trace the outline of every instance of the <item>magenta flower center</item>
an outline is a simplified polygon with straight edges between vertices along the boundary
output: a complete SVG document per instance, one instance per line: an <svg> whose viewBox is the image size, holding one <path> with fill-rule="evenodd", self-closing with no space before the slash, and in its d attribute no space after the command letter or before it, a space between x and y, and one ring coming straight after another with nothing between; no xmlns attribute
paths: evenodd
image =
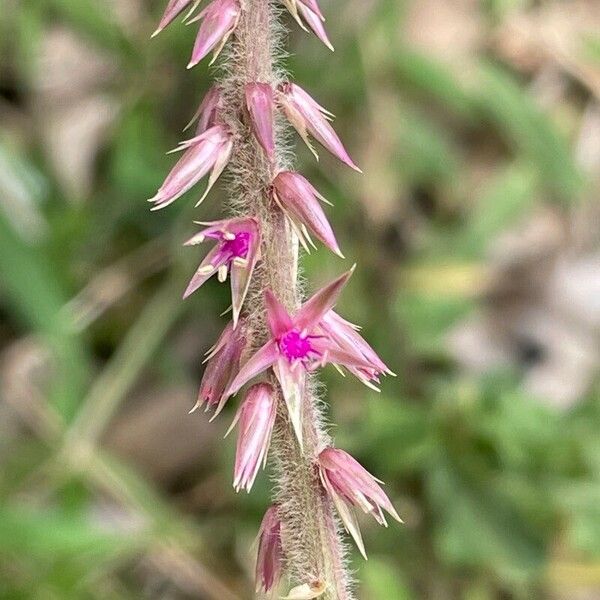
<svg viewBox="0 0 600 600"><path fill-rule="evenodd" d="M282 354L291 362L294 360L301 360L307 358L309 354L315 352L311 344L308 336L303 336L300 332L295 329L292 329L279 338L279 348Z"/></svg>
<svg viewBox="0 0 600 600"><path fill-rule="evenodd" d="M222 244L222 251L228 254L232 259L237 258L246 258L249 251L250 237L250 233L246 232L241 232L236 234L235 233L235 238L231 240L224 240Z"/></svg>

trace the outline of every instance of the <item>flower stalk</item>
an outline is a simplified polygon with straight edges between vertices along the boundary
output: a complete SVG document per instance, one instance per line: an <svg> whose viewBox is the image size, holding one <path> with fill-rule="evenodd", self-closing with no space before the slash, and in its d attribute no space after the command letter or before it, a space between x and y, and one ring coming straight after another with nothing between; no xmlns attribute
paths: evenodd
<svg viewBox="0 0 600 600"><path fill-rule="evenodd" d="M259 471L270 457L273 468L274 498L260 529L256 581L258 593L275 594L281 573L285 573L292 588L285 597L297 599L353 600L352 583L348 573L338 516L365 555L354 507L372 514L380 524L386 524L381 508L400 519L376 479L347 454L335 448L325 428L315 388L313 372L329 363L353 373L362 383L377 390L380 376L392 373L353 325L332 310L354 267L302 302L299 286L298 257L300 244L308 252L314 235L327 249L344 258L320 202L327 202L303 176L293 171L283 144L285 117L315 154L310 137L350 168L360 172L330 124L332 116L303 89L285 78L277 61L283 27L278 23L282 3L303 27L306 23L319 39L330 46L317 0L213 0L201 8L201 0L170 0L156 34L182 13L187 24L200 23L189 67L213 53L213 62L220 54L224 65L222 78L208 92L188 127L197 122L194 136L180 144L181 156L152 200L154 210L165 208L183 195L208 174L209 178L201 203L222 173L228 175L228 218L208 223L185 244L194 247L206 241L214 243L199 266L183 296L191 295L216 273L220 281L231 280L232 320L209 352L196 406L214 411L213 420L232 396L252 382L239 406L232 426L239 425L233 487L250 491Z"/></svg>
<svg viewBox="0 0 600 600"><path fill-rule="evenodd" d="M234 213L256 217L260 224L262 234L261 261L255 270L247 300L247 329L255 351L268 341L269 334L264 293L268 289L290 313L295 313L300 303L298 284L298 244L292 227L285 214L271 198L272 183L277 173L287 168L280 141L282 133L275 130L273 161L262 149L261 143L253 133L255 129L247 100L247 86L257 83L266 84L274 91L281 82L274 59L280 31L276 18L278 7L268 0L246 0L229 48L225 49L228 75L220 82L223 96L224 119L233 133L235 144L229 167L230 175L229 196ZM329 444L310 385L305 385L301 399L303 448L299 445L287 407L275 378L270 376L272 385L279 390L277 416L270 454L274 466L275 498L281 523L285 570L293 584L323 581L326 591L321 597L331 600L348 600L352 598L343 558L343 549L332 512L333 506L324 493L313 463L320 448Z"/></svg>

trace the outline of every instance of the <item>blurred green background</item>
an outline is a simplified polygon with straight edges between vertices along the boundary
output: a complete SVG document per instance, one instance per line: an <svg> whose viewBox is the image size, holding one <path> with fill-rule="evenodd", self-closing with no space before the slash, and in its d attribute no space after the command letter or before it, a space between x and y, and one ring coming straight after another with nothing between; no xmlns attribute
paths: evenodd
<svg viewBox="0 0 600 600"><path fill-rule="evenodd" d="M380 396L326 368L327 404L337 442L383 480L406 524L383 530L365 518L362 526L370 559L365 564L352 549L361 600L464 600L527 599L594 600L600 598L600 418L597 381L600 340L600 4L597 0L565 2L506 0L322 0L334 55L290 22L288 70L336 116L336 128L365 173L362 177L342 168L324 153L320 164L299 144L297 165L336 206L328 211L349 262L344 263L321 249L303 261L312 290L356 260L360 266L339 307L344 316L364 325L365 335L399 376L385 381ZM148 39L164 6L155 0L0 0L0 599L251 599L254 539L269 496L268 474L260 475L252 495L235 495L231 486L234 439L222 440L236 402L212 425L203 413L188 416L202 372L202 355L221 331L228 290L213 281L184 303L179 298L203 251L180 245L194 230L192 220L219 217L222 191L216 189L200 209L192 209L196 191L157 215L146 205L173 162L164 153L175 145L213 76L206 64L186 72L195 29L176 24L154 40Z"/></svg>

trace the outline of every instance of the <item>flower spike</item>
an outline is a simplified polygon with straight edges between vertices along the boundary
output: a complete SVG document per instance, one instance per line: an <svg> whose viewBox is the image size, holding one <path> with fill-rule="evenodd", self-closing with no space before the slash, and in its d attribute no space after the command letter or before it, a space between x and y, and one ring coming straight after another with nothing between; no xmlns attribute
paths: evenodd
<svg viewBox="0 0 600 600"><path fill-rule="evenodd" d="M245 94L246 104L251 120L256 139L265 151L269 159L273 159L275 147L273 125L273 92L271 86L265 83L250 83L245 86Z"/></svg>
<svg viewBox="0 0 600 600"><path fill-rule="evenodd" d="M243 325L235 329L231 321L226 327L215 345L210 349L204 362L207 363L201 383L197 401L190 414L205 404L205 411L211 409L215 410L212 420L219 414L230 396L226 393L226 389L238 373L239 369L241 356L246 344L245 334Z"/></svg>
<svg viewBox="0 0 600 600"><path fill-rule="evenodd" d="M279 583L281 576L283 564L283 551L281 537L281 524L276 506L271 506L266 512L263 518L258 535L258 548L255 579L256 583L256 592L268 593Z"/></svg>
<svg viewBox="0 0 600 600"><path fill-rule="evenodd" d="M190 189L203 177L211 171L207 188L204 194L198 203L202 202L216 181L228 162L232 152L233 144L231 137L225 128L221 125L215 125L199 135L189 140L182 142L176 150L185 150L184 154L170 172L155 196L148 201L155 203L151 210L159 210L169 205L180 197Z"/></svg>
<svg viewBox="0 0 600 600"><path fill-rule="evenodd" d="M266 383L259 383L250 388L243 403L238 410L227 435L239 421L240 427L237 444L234 475L234 487L237 493L244 488L249 494L260 468L266 465L267 456L276 415L276 402L274 388Z"/></svg>
<svg viewBox="0 0 600 600"><path fill-rule="evenodd" d="M381 376L392 372L359 333L359 328L341 317L333 310L355 267L334 279L298 307L298 243L309 252L317 240L343 259L340 247L321 202L330 204L300 173L279 169L292 160L285 145L279 148L278 131L280 113L288 120L318 160L315 148L320 145L352 169L360 172L332 126L334 116L299 86L282 78L277 68L279 11L275 0L205 0L162 0L167 4L153 37L183 15L183 24L198 24L188 70L207 57L212 65L227 45L218 83L209 89L185 130L194 132L172 152L182 152L151 201L151 211L169 206L207 176L208 182L197 206L204 200L230 161L231 194L228 218L210 222L195 222L203 227L184 244L190 247L211 239L210 246L183 294L186 299L215 274L221 283L230 277L232 318L207 354L197 401L190 413L201 407L215 419L233 394L248 388L226 435L239 426L232 487L250 492L261 469L265 467L272 442L286 458L275 470L277 503L266 511L259 530L256 566L256 592L263 598L276 596L284 570L290 566L291 589L280 600L310 600L332 596L352 596L346 564L321 570L323 556L340 556L340 532L334 517L334 506L364 555L365 551L355 513L357 506L385 525L384 510L400 520L378 481L345 452L324 446L325 433L306 374L331 363L342 375L346 370L375 390ZM324 25L325 19L318 0L281 0L304 31L312 33L333 51ZM323 547L307 549L303 529L310 518ZM314 510L315 516L296 510L298 492ZM259 264L263 243L271 258ZM293 468L300 463L310 468Z"/></svg>
<svg viewBox="0 0 600 600"><path fill-rule="evenodd" d="M253 272L259 258L260 246L260 227L258 221L252 217L242 217L207 223L201 223L207 227L184 243L188 246L196 245L208 239L213 239L218 243L206 256L195 273L184 294L184 299L188 297L206 282L212 276L217 272L220 282L225 281L229 272L231 277L233 324L235 329L247 293Z"/></svg>
<svg viewBox="0 0 600 600"><path fill-rule="evenodd" d="M278 99L288 119L318 160L318 155L310 143L309 134L321 144L332 154L345 164L358 172L362 172L358 166L352 160L329 121L332 117L331 113L318 104L306 91L296 84L288 82L280 86Z"/></svg>
<svg viewBox="0 0 600 600"><path fill-rule="evenodd" d="M188 69L196 65L214 49L213 57L210 64L215 61L231 34L236 28L240 15L240 7L237 0L214 0L208 6L195 17L187 22L189 24L202 20L196 39Z"/></svg>
<svg viewBox="0 0 600 600"><path fill-rule="evenodd" d="M301 447L302 446L303 432L302 414L305 380L304 371L313 370L328 363L347 367L352 372L367 372L373 366L362 357L344 350L333 340L322 334L319 324L326 313L331 310L353 271L352 269L321 289L302 305L293 318L270 290L266 290L265 297L268 320L272 338L245 363L226 391L226 395L233 395L248 381L271 366L281 386L291 422Z"/></svg>
<svg viewBox="0 0 600 600"><path fill-rule="evenodd" d="M309 230L331 250L340 257L344 258L331 227L323 210L318 200L325 201L322 195L300 174L289 171L282 171L275 178L273 182L273 198L288 217L301 243L308 253L310 252L309 244L314 245L307 230Z"/></svg>
<svg viewBox="0 0 600 600"><path fill-rule="evenodd" d="M347 530L353 537L362 555L366 558L366 554L359 527L355 517L352 511L352 507L359 507L366 513L372 515L380 525L388 526L382 510L386 511L399 523L403 523L389 499L379 484L379 480L374 477L350 455L342 450L329 447L325 449L319 454L318 461L319 474L324 487L334 503Z"/></svg>

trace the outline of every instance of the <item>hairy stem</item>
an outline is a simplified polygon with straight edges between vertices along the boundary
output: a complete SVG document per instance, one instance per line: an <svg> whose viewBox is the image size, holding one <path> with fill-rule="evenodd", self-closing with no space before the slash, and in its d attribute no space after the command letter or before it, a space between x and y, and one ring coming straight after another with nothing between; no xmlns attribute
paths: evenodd
<svg viewBox="0 0 600 600"><path fill-rule="evenodd" d="M264 291L269 287L290 311L297 309L301 297L298 280L298 243L280 210L269 199L269 187L276 170L288 168L282 131L278 131L276 165L270 163L252 135L245 110L244 85L253 82L269 83L275 89L282 76L277 67L276 60L282 28L278 21L278 8L269 0L243 0L240 20L227 51L226 71L220 83L224 100L224 118L235 137L235 149L229 166L231 207L234 213L255 216L260 220L262 231L262 261L256 271L246 302L245 316L252 346L256 348L266 341L268 334L265 318ZM322 598L329 600L351 600L350 582L344 563L344 554L338 524L329 501L323 493L314 465L317 452L330 441L323 427L313 382L308 382L303 404L304 436L304 452L299 448L280 393L277 422L271 448L274 467L275 497L282 522L282 534L288 574L293 584L324 582L327 588Z"/></svg>

